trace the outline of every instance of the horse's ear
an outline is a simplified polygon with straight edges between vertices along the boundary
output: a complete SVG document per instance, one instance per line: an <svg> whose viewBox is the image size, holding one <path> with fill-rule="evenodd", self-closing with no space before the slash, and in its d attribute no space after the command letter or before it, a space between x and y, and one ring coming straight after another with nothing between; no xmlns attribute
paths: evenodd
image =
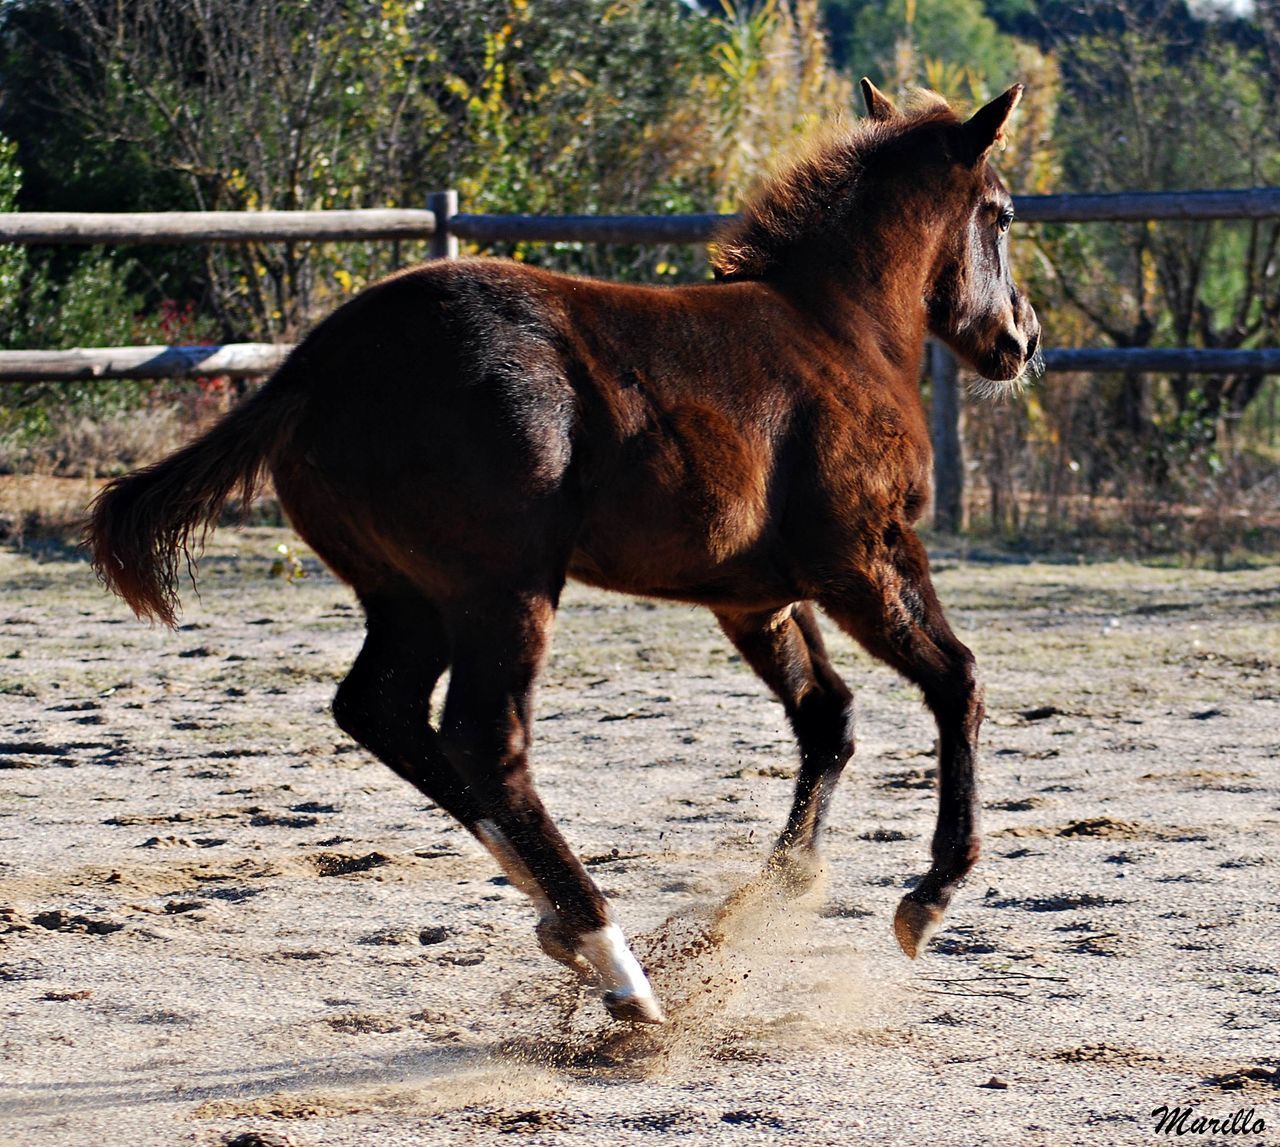
<svg viewBox="0 0 1280 1147"><path fill-rule="evenodd" d="M1005 124L1022 97L1023 84L1016 84L1005 92L977 111L962 127L973 163L980 162L994 146L1003 145Z"/></svg>
<svg viewBox="0 0 1280 1147"><path fill-rule="evenodd" d="M897 113L893 104L867 77L863 77L859 83L866 107L868 116L873 120L882 121L892 119Z"/></svg>

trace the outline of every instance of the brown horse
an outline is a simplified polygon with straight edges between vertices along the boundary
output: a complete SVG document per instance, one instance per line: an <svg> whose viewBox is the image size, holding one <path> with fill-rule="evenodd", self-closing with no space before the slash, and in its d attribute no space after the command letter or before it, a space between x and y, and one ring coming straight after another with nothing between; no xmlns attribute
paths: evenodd
<svg viewBox="0 0 1280 1147"><path fill-rule="evenodd" d="M87 533L99 575L141 615L174 623L179 563L237 488L247 500L266 469L297 532L358 595L367 615L367 640L332 705L341 728L468 827L537 906L542 949L595 980L613 1017L659 1023L663 1015L603 896L548 816L529 777L533 693L565 578L626 592L703 604L784 706L798 740L801 763L793 809L765 870L780 880L803 881L815 871L818 833L836 781L854 749L852 694L830 665L811 604L920 688L939 728L939 812L929 871L898 905L894 927L902 949L916 957L978 854L974 751L983 709L972 656L950 630L931 585L925 551L912 528L930 498L930 447L918 389L924 337L932 331L991 380L1017 379L1036 355L1039 322L1011 280L1007 244L1012 201L986 161L1022 91L1016 86L963 122L939 98L901 114L865 80L869 119L823 143L763 187L717 242L716 283L666 289L601 283L496 260L436 261L373 285L318 325L264 388L203 437L154 466L112 482L96 501ZM452 673L442 712L432 724L432 690L447 667Z"/></svg>

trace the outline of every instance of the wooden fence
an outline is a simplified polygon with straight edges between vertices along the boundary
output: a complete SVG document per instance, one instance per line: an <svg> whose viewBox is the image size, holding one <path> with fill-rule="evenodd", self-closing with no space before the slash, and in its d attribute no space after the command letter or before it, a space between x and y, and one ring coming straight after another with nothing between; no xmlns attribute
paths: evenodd
<svg viewBox="0 0 1280 1147"><path fill-rule="evenodd" d="M164 244L427 239L432 258L457 257L459 239L481 244L522 241L571 242L641 245L703 243L731 216L708 214L677 216L581 216L473 215L459 212L456 191L431 193L425 209L381 209L300 212L18 213L0 215L0 243L145 245ZM131 378L175 378L212 375L255 376L271 372L289 352L289 346L251 343L216 346L91 348L59 351L0 351L0 383ZM1037 223L1173 221L1280 218L1280 188L1201 191L1056 195L1015 198L1018 220ZM1167 348L1051 348L1044 351L1045 368L1050 372L1280 373L1280 348L1243 350ZM962 479L959 433L960 408L956 364L944 347L930 352L936 480L935 521L941 528L956 529L961 525Z"/></svg>
<svg viewBox="0 0 1280 1147"><path fill-rule="evenodd" d="M379 209L312 211L100 213L15 213L0 215L0 243L138 245L280 241L326 241L394 239L438 239L445 234L481 244L508 241L584 242L637 245L705 242L731 215L697 214L678 216L588 216L477 215L458 213L455 191L429 195L427 209ZM1280 187L1205 191L1017 196L1015 207L1019 222L1058 223L1220 220L1280 218Z"/></svg>
<svg viewBox="0 0 1280 1147"><path fill-rule="evenodd" d="M459 239L483 245L498 242L573 242L638 245L703 243L731 216L708 214L676 216L579 216L476 215L459 213L456 191L431 193L425 209L382 209L284 212L28 213L0 214L0 243L145 245L198 243L295 242L427 239L432 257L456 257ZM286 349L257 343L216 347L85 348L72 351L0 351L0 382L71 381L92 378L174 378L213 374L252 376L272 370ZM1081 194L1019 197L1014 201L1019 221L1046 223L1165 220L1260 219L1280 216L1280 188L1144 193ZM1280 373L1280 349L1206 350L1179 348L1050 348L1043 354L1048 371L1200 373L1223 372Z"/></svg>
<svg viewBox="0 0 1280 1147"><path fill-rule="evenodd" d="M60 382L123 379L176 379L220 375L234 378L257 377L274 371L292 349L291 344L246 343L184 346L138 346L45 351L27 350L0 352L0 384L43 381ZM1043 352L1047 373L1247 373L1280 374L1280 347L1241 351L1173 348L1050 348ZM931 365L931 375L936 377L940 365Z"/></svg>

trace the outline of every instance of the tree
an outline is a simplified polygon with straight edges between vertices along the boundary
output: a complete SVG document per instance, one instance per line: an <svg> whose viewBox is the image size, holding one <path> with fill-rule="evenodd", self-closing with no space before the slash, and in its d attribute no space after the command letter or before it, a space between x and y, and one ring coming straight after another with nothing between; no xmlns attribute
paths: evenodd
<svg viewBox="0 0 1280 1147"><path fill-rule="evenodd" d="M1114 2L1105 7L1106 28L1063 37L1057 47L1070 97L1062 105L1056 132L1066 190L1094 191L1252 186L1280 182L1280 151L1258 143L1275 135L1261 51L1239 47L1218 26L1192 20L1180 4L1165 4L1155 18ZM1280 223L1262 220L1243 224L1215 221L1183 224L1099 225L1042 228L1038 245L1054 271L1051 287L1063 302L1080 313L1115 346L1145 346L1159 341L1178 346L1234 348L1272 343L1280 333L1280 269L1276 262ZM1261 389L1261 375L1223 375L1169 380L1177 414L1208 420L1238 417ZM1140 440L1153 424L1149 383L1133 375L1113 395L1113 430L1129 441Z"/></svg>
<svg viewBox="0 0 1280 1147"><path fill-rule="evenodd" d="M852 21L850 56L855 72L883 81L885 88L898 90L922 85L960 102L982 102L991 92L1002 90L1018 80L1018 57L1011 38L1003 34L984 9L981 0L875 0L862 6Z"/></svg>
<svg viewBox="0 0 1280 1147"><path fill-rule="evenodd" d="M420 205L428 189L461 186L471 210L671 209L665 175L680 140L661 129L681 92L670 77L711 68L703 22L672 0L621 5L602 0L458 0L447 11L410 0L355 6L343 0L288 0L266 5L246 0L26 0L2 12L7 73L37 79L42 125L62 141L84 142L89 156L127 156L139 184L168 188L168 206L230 210ZM283 244L204 248L199 269L225 337L291 337L340 296L393 266L394 252L385 244L329 249ZM0 111L33 98L7 89ZM106 204L80 201L81 210Z"/></svg>

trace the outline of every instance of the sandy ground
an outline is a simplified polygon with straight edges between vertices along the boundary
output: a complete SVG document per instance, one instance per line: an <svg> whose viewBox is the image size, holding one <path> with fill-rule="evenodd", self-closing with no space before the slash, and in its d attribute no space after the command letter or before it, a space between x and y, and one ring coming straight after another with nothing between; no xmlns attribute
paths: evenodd
<svg viewBox="0 0 1280 1147"><path fill-rule="evenodd" d="M895 948L888 923L905 882L923 870L933 818L930 722L912 690L839 639L832 644L860 699L860 750L833 807L825 888L799 904L757 894L732 912L718 948L704 939L719 905L755 871L788 803L794 750L781 713L701 611L569 590L539 702L537 773L547 803L614 902L672 1017L662 1030L618 1026L534 946L531 911L473 840L340 734L326 713L331 693L362 640L350 594L306 558L310 576L295 584L267 575L285 530L220 533L177 634L139 626L72 554L0 554L0 1142L54 1144L774 1143L1133 1144L1159 1142L1152 1111L1163 1104L1266 1124L1251 1134L1188 1134L1191 1142L1280 1143L1280 775L1280 567L1220 574L1127 566L937 562L939 589L989 683L983 765L987 851L926 958L911 964Z"/></svg>

